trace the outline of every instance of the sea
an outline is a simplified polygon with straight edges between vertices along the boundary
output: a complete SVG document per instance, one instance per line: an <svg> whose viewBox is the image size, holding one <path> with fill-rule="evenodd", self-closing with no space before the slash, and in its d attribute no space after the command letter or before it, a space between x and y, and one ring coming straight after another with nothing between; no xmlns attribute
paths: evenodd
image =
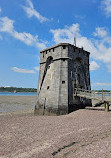
<svg viewBox="0 0 111 158"><path fill-rule="evenodd" d="M36 96L37 94L37 92L19 92L15 93L9 92L0 92L0 96Z"/></svg>

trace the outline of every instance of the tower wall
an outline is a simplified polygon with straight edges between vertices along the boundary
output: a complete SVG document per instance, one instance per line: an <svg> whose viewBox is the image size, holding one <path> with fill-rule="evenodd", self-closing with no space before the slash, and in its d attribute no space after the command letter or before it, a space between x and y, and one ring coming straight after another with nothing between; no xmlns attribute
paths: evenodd
<svg viewBox="0 0 111 158"><path fill-rule="evenodd" d="M68 91L68 112L71 112L75 110L76 109L82 108L86 106L86 105L91 106L92 104L90 99L87 99L78 97L74 97L75 89L75 88L79 88L89 90L91 90L90 79L89 62L89 57L90 53L84 50L82 49L84 48L80 48L73 46L70 45L68 48L68 55L70 59L68 62L68 88L69 86Z"/></svg>
<svg viewBox="0 0 111 158"><path fill-rule="evenodd" d="M68 62L63 58L66 58L68 54L68 49L63 49L63 47L62 46L58 46L54 48L51 48L42 52L41 51L40 60L40 68L39 77L37 94L37 98L36 113L41 114L54 114L54 113L59 115L60 114L64 114L68 113ZM52 60L50 64L47 64L48 57L49 58L53 59ZM44 80L43 78L44 75ZM64 82L65 80L65 84Z"/></svg>

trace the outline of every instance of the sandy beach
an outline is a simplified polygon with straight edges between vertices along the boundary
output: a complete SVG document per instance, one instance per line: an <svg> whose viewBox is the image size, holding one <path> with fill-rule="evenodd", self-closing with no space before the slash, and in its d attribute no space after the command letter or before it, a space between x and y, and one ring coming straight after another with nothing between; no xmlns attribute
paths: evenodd
<svg viewBox="0 0 111 158"><path fill-rule="evenodd" d="M107 113L103 111L98 110L86 109L81 109L67 115L57 116L34 116L33 113L29 116L27 112L25 113L21 113L21 115L16 115L17 110L14 114L5 113L0 116L0 158L110 158L111 156L111 112ZM4 104L12 105L16 105L15 102L19 105L21 104L29 108L23 108L27 111L29 109L31 110L35 103L36 97L22 97L15 97L17 98L9 97L0 97L0 106ZM30 109L30 104L32 106Z"/></svg>

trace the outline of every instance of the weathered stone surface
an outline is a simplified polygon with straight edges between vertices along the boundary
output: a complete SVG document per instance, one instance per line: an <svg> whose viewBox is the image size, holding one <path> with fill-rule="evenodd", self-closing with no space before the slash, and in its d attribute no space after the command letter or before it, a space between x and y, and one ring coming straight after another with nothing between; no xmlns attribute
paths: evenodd
<svg viewBox="0 0 111 158"><path fill-rule="evenodd" d="M59 44L54 46L46 49L40 52L41 53L40 58L40 68L38 86L37 99L37 103L35 107L35 112L38 114L43 114L56 113L57 115L64 114L74 111L74 109L81 108L85 107L85 105L91 105L91 101L90 100L81 98L73 97L74 91L74 89L78 87L81 88L89 90L91 89L90 84L89 60L89 55L90 53L72 45L67 43L61 43Z"/></svg>

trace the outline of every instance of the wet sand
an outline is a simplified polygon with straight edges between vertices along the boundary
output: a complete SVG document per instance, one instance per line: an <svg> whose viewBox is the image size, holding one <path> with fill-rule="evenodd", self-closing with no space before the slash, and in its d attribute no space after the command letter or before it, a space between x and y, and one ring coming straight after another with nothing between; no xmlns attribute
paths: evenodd
<svg viewBox="0 0 111 158"><path fill-rule="evenodd" d="M13 114L22 113L20 114L25 113L29 113L34 111L34 109L36 102L36 96L0 96L0 115Z"/></svg>

